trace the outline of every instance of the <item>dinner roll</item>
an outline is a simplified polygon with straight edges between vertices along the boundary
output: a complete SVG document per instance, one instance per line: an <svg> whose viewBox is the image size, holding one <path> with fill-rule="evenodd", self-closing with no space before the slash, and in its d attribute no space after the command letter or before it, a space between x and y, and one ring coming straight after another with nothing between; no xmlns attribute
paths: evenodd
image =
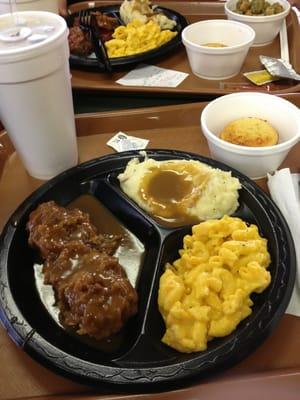
<svg viewBox="0 0 300 400"><path fill-rule="evenodd" d="M220 138L228 142L239 145L253 147L259 147L276 145L278 142L278 134L276 130L266 121L258 118L251 117L247 117L238 119L228 124L223 130L220 135Z"/></svg>

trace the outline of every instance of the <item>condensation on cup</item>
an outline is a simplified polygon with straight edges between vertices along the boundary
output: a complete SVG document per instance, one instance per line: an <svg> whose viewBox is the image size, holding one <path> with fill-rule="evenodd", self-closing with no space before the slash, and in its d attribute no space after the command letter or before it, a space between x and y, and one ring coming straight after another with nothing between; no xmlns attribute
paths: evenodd
<svg viewBox="0 0 300 400"><path fill-rule="evenodd" d="M58 13L58 0L16 0L16 3L17 11L46 11L56 13ZM10 11L10 0L0 0L0 14L9 13Z"/></svg>
<svg viewBox="0 0 300 400"><path fill-rule="evenodd" d="M6 35L13 25L13 18L10 14L0 15L0 118L17 152L20 156L29 174L38 179L48 179L77 164L78 157L69 62L68 31L65 20L55 13L28 11L30 12L17 12L17 18L23 29L18 33L18 40L10 42L5 41Z"/></svg>

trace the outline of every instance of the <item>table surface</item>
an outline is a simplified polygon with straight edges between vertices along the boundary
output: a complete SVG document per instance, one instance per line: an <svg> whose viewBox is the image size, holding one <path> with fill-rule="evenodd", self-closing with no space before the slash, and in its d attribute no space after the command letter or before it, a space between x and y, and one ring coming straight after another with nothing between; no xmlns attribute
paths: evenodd
<svg viewBox="0 0 300 400"><path fill-rule="evenodd" d="M167 392L150 394L122 395L113 391L109 393L83 386L59 376L41 366L14 344L2 327L0 329L0 399L75 399L79 400L114 399L172 399L208 398L212 400L221 399L251 399L255 396L259 399L281 399L290 400L299 399L300 379L300 318L288 315L284 315L273 333L262 345L243 361L231 368L203 380L196 379L193 384L174 391L171 386ZM130 134L150 140L149 148L165 148L194 152L209 157L207 144L199 125L199 117L205 103L188 104L113 112L107 112L77 116L76 121L80 158L82 162L114 151L105 144L110 137L120 130ZM44 182L32 178L26 173L4 130L0 135L0 230L13 210L34 190ZM298 172L300 167L299 158L300 144L297 144L292 150L283 164ZM300 94L288 98L300 107ZM256 182L266 191L265 179Z"/></svg>

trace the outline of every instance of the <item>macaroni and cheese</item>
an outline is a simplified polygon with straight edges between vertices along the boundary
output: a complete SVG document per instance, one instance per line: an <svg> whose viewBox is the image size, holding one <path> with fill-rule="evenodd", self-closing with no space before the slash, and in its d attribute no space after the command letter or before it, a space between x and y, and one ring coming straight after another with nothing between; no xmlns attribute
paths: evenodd
<svg viewBox="0 0 300 400"><path fill-rule="evenodd" d="M271 261L267 246L267 240L260 236L256 225L248 225L239 218L225 216L219 220L208 220L192 227L192 235L185 235L183 249L179 251L180 257L172 265L168 264L160 280L158 300L159 308L166 325L166 331L162 339L164 343L179 351L186 353L205 350L207 346L207 342L215 337L222 337L233 332L241 321L251 314L253 302L250 298L251 292L260 293L267 288L271 280L271 275L267 269Z"/></svg>
<svg viewBox="0 0 300 400"><path fill-rule="evenodd" d="M156 22L150 21L144 25L140 20L135 20L125 26L120 26L116 28L113 34L113 39L105 42L109 58L128 56L148 51L161 46L177 35L177 33L169 30L161 30L159 26Z"/></svg>

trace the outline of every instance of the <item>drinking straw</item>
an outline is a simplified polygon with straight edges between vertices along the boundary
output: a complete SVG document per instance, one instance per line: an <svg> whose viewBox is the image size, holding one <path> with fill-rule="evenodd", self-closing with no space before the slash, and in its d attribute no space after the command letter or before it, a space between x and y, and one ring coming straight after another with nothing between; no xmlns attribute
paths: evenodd
<svg viewBox="0 0 300 400"><path fill-rule="evenodd" d="M10 12L12 16L13 21L15 26L18 26L19 24L17 11L17 7L16 0L9 0Z"/></svg>

